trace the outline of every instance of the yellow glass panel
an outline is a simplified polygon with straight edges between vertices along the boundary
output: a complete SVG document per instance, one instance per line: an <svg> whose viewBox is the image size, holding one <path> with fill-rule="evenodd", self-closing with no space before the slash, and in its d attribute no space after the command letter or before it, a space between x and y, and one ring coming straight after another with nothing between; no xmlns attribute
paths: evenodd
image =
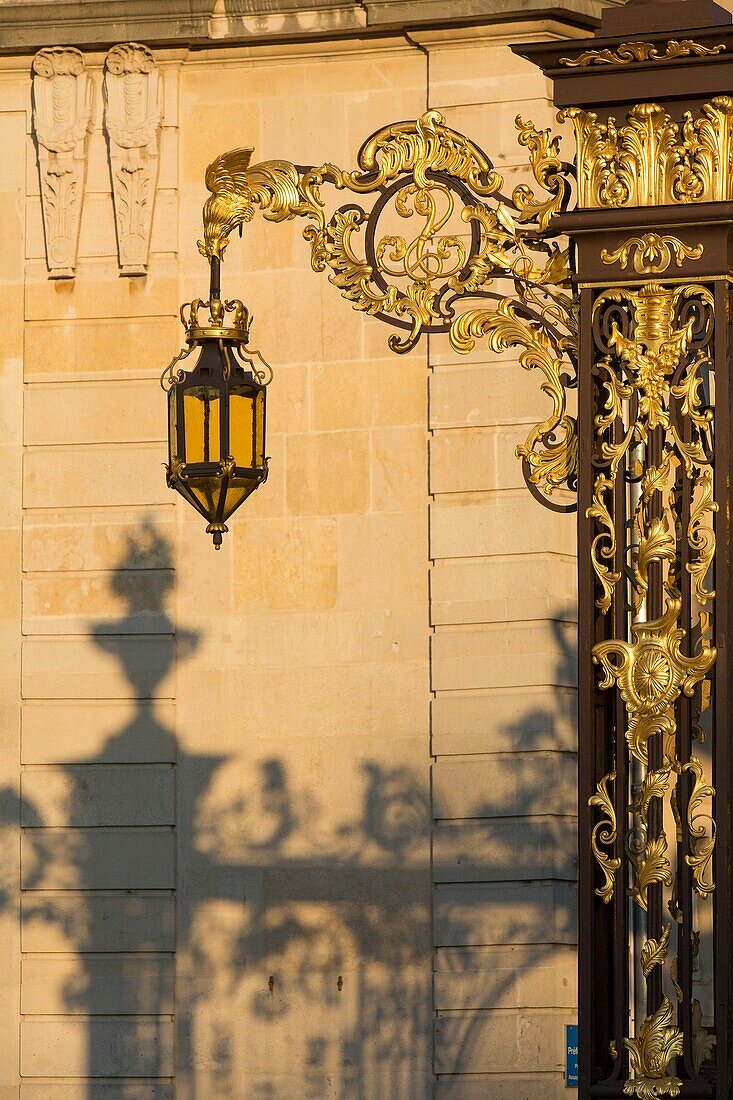
<svg viewBox="0 0 733 1100"><path fill-rule="evenodd" d="M215 518L220 496L222 485L221 479L213 477L211 478L188 478L188 487L191 492L200 503L205 514L211 521Z"/></svg>
<svg viewBox="0 0 733 1100"><path fill-rule="evenodd" d="M185 459L186 463L218 462L220 458L220 411L219 390L209 387L197 387L184 392L184 415L186 454Z"/></svg>
<svg viewBox="0 0 733 1100"><path fill-rule="evenodd" d="M251 395L233 391L230 395L230 451L238 467L252 467L254 464L253 436L253 400Z"/></svg>
<svg viewBox="0 0 733 1100"><path fill-rule="evenodd" d="M264 391L259 391L256 398L255 417L255 465L262 467L265 461L265 395Z"/></svg>
<svg viewBox="0 0 733 1100"><path fill-rule="evenodd" d="M168 395L169 411L169 458L178 457L177 420L176 414L177 404L177 394L175 388L172 388Z"/></svg>
<svg viewBox="0 0 733 1100"><path fill-rule="evenodd" d="M258 482L254 480L250 481L237 480L237 482L229 486L226 496L223 515L225 520L237 509L258 486Z"/></svg>

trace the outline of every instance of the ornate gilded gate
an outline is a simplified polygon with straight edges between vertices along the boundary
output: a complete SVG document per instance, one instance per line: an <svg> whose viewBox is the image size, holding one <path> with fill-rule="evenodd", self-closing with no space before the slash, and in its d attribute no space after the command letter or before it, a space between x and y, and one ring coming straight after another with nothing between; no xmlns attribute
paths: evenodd
<svg viewBox="0 0 733 1100"><path fill-rule="evenodd" d="M324 272L354 308L392 325L391 350L407 353L425 333L445 333L456 351L469 352L483 338L494 351L519 346L521 366L539 372L551 408L518 449L529 489L548 507L578 511L579 608L580 1096L733 1100L733 970L731 964L733 724L729 617L733 608L731 501L733 472L730 297L733 272L733 44L731 15L707 0L632 0L623 8L609 8L598 38L516 47L551 77L560 117L576 137L575 168L561 159L558 139L517 118L518 135L544 197L521 183L509 196L488 155L432 110L417 120L388 125L364 142L354 171L273 161L250 165L251 148L223 153L208 169L202 250L212 266L209 301L195 300L183 316L188 345L163 375L171 410L169 482L209 520L208 530L220 544L229 516L268 475L264 443L264 393L269 377L248 352L249 316L242 302L220 299L220 264L231 234L259 212L273 222L303 217L314 271ZM241 459L230 449L230 403L247 400L256 414ZM352 195L329 218L323 188ZM191 375L179 363L199 344L203 355Z"/></svg>

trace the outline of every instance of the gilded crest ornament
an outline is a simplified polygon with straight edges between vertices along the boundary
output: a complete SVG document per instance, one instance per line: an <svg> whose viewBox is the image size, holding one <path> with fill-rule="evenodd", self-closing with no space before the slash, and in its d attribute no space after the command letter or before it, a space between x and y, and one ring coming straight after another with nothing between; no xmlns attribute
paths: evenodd
<svg viewBox="0 0 733 1100"><path fill-rule="evenodd" d="M725 44L721 43L711 47L696 42L690 39L678 40L671 39L666 44L666 49L660 51L657 44L641 41L625 42L614 48L586 50L575 57L560 57L559 65L573 68L593 66L609 66L626 65L635 62L666 62L692 56L699 57L715 56L726 50Z"/></svg>
<svg viewBox="0 0 733 1100"><path fill-rule="evenodd" d="M678 268L682 267L684 260L698 260L703 256L704 247L701 243L693 246L686 245L675 236L653 232L648 232L640 237L632 237L613 250L603 249L600 254L602 262L607 265L619 264L621 270L626 270L630 256L633 252L633 270L639 274L659 274L667 270L673 261Z"/></svg>

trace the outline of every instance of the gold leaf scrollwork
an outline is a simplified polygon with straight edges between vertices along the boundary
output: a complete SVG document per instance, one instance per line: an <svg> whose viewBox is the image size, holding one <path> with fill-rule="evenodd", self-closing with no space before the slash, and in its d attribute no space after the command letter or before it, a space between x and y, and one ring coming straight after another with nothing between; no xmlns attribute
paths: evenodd
<svg viewBox="0 0 733 1100"><path fill-rule="evenodd" d="M458 318L452 326L450 336L452 345L459 351L471 350L477 339L485 337L492 351L500 352L512 347L524 347L519 359L523 368L529 370L538 369L544 377L541 389L552 400L552 410L545 420L534 426L524 443L517 447L516 454L528 462L530 482L540 487L549 496L559 487L566 484L577 468L577 421L566 412L566 393L562 377L565 361L561 356L569 341L562 339L554 342L546 329L539 324L518 317L518 306L509 299L504 299L495 311L471 311Z"/></svg>
<svg viewBox="0 0 733 1100"><path fill-rule="evenodd" d="M602 594L595 603L604 615L610 607L614 589L621 578L621 574L611 569L605 562L614 560L617 544L615 528L605 497L606 492L613 489L613 480L600 474L595 480L592 506L587 509L587 518L594 519L600 529L593 539L591 545L591 558L593 567L602 588Z"/></svg>
<svg viewBox="0 0 733 1100"><path fill-rule="evenodd" d="M601 897L606 904L610 902L613 896L616 875L621 865L621 858L610 856L602 847L611 847L615 844L617 836L617 821L612 799L608 791L608 783L616 780L616 772L611 772L600 780L597 786L597 793L590 797L589 806L599 808L605 816L594 825L591 836L591 844L594 855L604 876L604 885L596 889L596 894Z"/></svg>
<svg viewBox="0 0 733 1100"><path fill-rule="evenodd" d="M673 261L678 268L682 267L684 259L699 260L702 256L705 247L700 243L693 246L688 246L674 236L649 232L640 237L633 237L624 242L614 250L603 249L599 256L605 265L618 264L623 271L627 268L630 256L633 251L633 269L639 274L658 274L667 270Z"/></svg>
<svg viewBox="0 0 733 1100"><path fill-rule="evenodd" d="M726 47L723 43L709 47L689 39L679 40L670 39L666 44L666 50L661 52L656 43L637 41L621 43L618 47L584 51L575 57L563 57L559 59L558 65L570 67L581 67L611 65L625 65L634 62L663 62L691 56L703 57L716 55L724 51Z"/></svg>
<svg viewBox="0 0 733 1100"><path fill-rule="evenodd" d="M706 587L706 581L714 558L716 544L714 528L708 520L718 509L718 505L713 498L713 482L712 473L706 469L699 477L700 497L691 514L687 532L689 544L696 556L686 567L692 577L695 597L702 606L715 597L715 591Z"/></svg>
<svg viewBox="0 0 733 1100"><path fill-rule="evenodd" d="M512 201L519 212L518 219L521 223L529 220L536 221L541 233L546 230L552 218L563 209L569 195L570 188L559 153L559 137L551 137L549 129L538 131L531 122L526 122L518 115L515 122L518 132L518 143L529 150L530 163L536 180L549 194L549 198L542 201L536 199L533 191L524 184L517 185L512 194Z"/></svg>
<svg viewBox="0 0 733 1100"><path fill-rule="evenodd" d="M683 1054L683 1032L673 1024L673 1007L669 998L665 996L656 1012L644 1020L635 1039L624 1039L624 1043L630 1053L631 1063L636 1076L624 1084L624 1095L636 1097L640 1100L655 1100L663 1096L677 1097L683 1083L675 1076L668 1074L671 1062Z"/></svg>
<svg viewBox="0 0 733 1100"><path fill-rule="evenodd" d="M715 794L714 788L704 781L702 760L693 756L681 769L682 774L687 772L694 776L694 783L687 810L687 824L692 846L692 854L685 856L685 862L692 868L693 887L701 897L706 898L714 891L715 885L708 873L711 869L711 865L715 843L715 824L710 814L702 814L698 811L706 799L712 799ZM709 834L703 822L704 818L710 821L711 829Z"/></svg>

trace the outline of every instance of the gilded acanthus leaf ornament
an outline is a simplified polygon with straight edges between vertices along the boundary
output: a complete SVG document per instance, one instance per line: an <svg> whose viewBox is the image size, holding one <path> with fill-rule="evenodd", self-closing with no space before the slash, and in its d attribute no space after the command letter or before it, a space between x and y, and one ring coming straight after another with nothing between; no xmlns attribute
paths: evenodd
<svg viewBox="0 0 733 1100"><path fill-rule="evenodd" d="M687 826L691 840L692 854L685 856L685 860L692 869L693 887L702 898L707 897L715 888L710 872L715 842L715 824L711 816L711 801L715 794L714 788L704 781L703 765L700 759L693 756L688 763L681 767L681 773L688 773L694 776L694 785L689 800L687 812ZM709 805L707 813L700 813L700 809L707 801ZM710 831L704 824L705 819L710 822Z"/></svg>
<svg viewBox="0 0 733 1100"><path fill-rule="evenodd" d="M657 43L638 41L625 42L614 48L586 50L575 57L563 57L559 59L559 65L568 67L609 66L625 65L635 62L660 62L671 61L691 56L701 57L717 55L725 50L725 43L709 47L688 38L680 41L672 39L666 43L666 49L660 50Z"/></svg>
<svg viewBox="0 0 733 1100"><path fill-rule="evenodd" d="M644 977L648 977L654 967L663 965L667 956L668 947L672 925L669 924L665 926L662 934L658 940L654 939L650 939L645 942L641 951L641 960Z"/></svg>
<svg viewBox="0 0 733 1100"><path fill-rule="evenodd" d="M718 96L703 106L699 116L687 111L679 124L658 103L641 103L634 106L623 123L612 117L600 122L597 113L574 107L561 112L562 117L572 120L576 131L578 174L578 205L583 208L619 208L732 200L733 196L733 174L724 167L733 135L733 97Z"/></svg>
<svg viewBox="0 0 733 1100"><path fill-rule="evenodd" d="M631 1063L636 1076L624 1085L624 1095L636 1097L640 1100L655 1100L663 1096L675 1097L679 1095L682 1083L675 1075L668 1072L675 1058L683 1055L683 1032L673 1024L673 1005L666 995L656 1012L644 1020L635 1039L624 1039L624 1043L630 1053Z"/></svg>
<svg viewBox="0 0 733 1100"><path fill-rule="evenodd" d="M604 885L596 889L596 893L607 905L613 896L616 875L621 865L621 858L609 855L603 848L614 848L617 836L617 820L612 798L608 790L608 784L616 782L616 774L612 772L605 776L599 781L596 794L589 799L589 806L598 808L604 816L594 825L591 836L591 844L594 856L604 876Z"/></svg>
<svg viewBox="0 0 733 1100"><path fill-rule="evenodd" d="M622 575L605 564L615 558L617 542L615 528L606 499L606 494L613 489L613 480L600 474L594 485L593 505L587 510L587 518L595 520L598 531L591 544L591 558L594 570L601 585L602 594L596 602L600 610L605 614L610 607L614 590Z"/></svg>
<svg viewBox="0 0 733 1100"><path fill-rule="evenodd" d="M713 481L711 471L705 470L698 479L699 497L691 515L688 528L688 542L695 555L692 561L687 563L686 568L692 577L695 597L702 606L715 597L715 591L707 587L707 579L714 559L716 542L712 519L713 514L718 511L718 505L713 498Z"/></svg>
<svg viewBox="0 0 733 1100"><path fill-rule="evenodd" d="M687 245L674 236L647 231L642 237L631 237L614 250L602 249L600 257L605 265L618 264L622 270L626 270L631 255L633 254L632 267L637 274L658 274L667 270L673 261L678 268L682 267L684 260L698 260L703 256L704 244Z"/></svg>

